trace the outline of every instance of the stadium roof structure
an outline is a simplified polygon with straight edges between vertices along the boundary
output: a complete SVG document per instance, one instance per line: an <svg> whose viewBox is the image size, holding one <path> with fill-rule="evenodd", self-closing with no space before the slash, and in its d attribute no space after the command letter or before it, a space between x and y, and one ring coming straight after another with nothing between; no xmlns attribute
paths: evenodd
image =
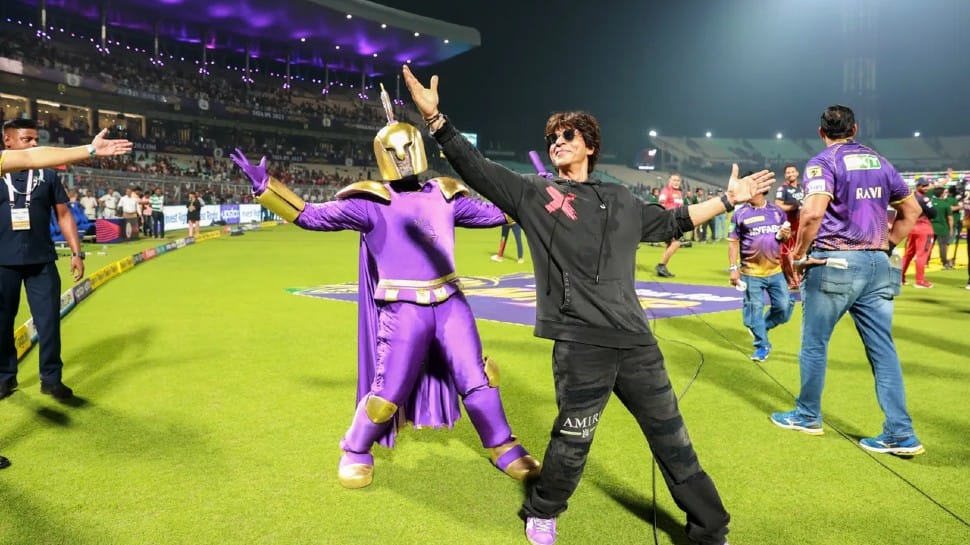
<svg viewBox="0 0 970 545"><path fill-rule="evenodd" d="M45 8L48 24L63 26L73 21L99 26L103 19L108 29L124 29L189 44L205 43L207 49L233 51L242 54L248 50L252 57L273 59L298 65L308 65L366 72L372 75L384 73L408 62L416 66L433 65L481 45L480 34L476 29L422 16L363 0L74 0L16 0L37 22L41 8Z"/></svg>

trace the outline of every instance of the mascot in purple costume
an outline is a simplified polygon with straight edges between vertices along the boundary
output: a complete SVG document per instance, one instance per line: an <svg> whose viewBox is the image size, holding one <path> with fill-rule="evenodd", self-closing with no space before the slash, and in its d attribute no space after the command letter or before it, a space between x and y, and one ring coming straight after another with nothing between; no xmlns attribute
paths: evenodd
<svg viewBox="0 0 970 545"><path fill-rule="evenodd" d="M374 138L374 149L383 182L361 181L339 190L334 201L320 204L306 203L266 171L266 157L254 166L238 148L231 158L251 180L254 194L260 204L304 229L323 231L354 230L360 232L359 321L357 408L351 425L340 443L339 482L346 488L363 488L373 481L374 460L371 450L375 442L391 448L398 425L410 421L415 428L451 426L460 417L459 396L494 465L519 481L539 475L540 465L513 436L499 396L497 367L483 357L480 336L454 267L455 226L478 228L498 226L510 221L498 207L465 196L468 190L456 179L441 177L422 182L417 176L428 168L421 134L414 126L394 120L390 100L382 86L381 97L389 122Z"/></svg>

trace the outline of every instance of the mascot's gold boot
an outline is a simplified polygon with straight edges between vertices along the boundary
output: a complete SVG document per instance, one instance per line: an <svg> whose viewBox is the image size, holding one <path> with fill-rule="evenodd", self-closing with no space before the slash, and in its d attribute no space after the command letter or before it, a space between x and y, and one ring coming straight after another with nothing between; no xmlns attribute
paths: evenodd
<svg viewBox="0 0 970 545"><path fill-rule="evenodd" d="M528 453L513 436L513 440L500 446L489 449L490 459L495 466L514 479L519 480L533 479L539 476L541 469L541 463Z"/></svg>
<svg viewBox="0 0 970 545"><path fill-rule="evenodd" d="M371 484L373 480L374 463L372 453L362 454L345 451L341 457L338 472L338 480L343 487L350 489L356 489L365 487Z"/></svg>

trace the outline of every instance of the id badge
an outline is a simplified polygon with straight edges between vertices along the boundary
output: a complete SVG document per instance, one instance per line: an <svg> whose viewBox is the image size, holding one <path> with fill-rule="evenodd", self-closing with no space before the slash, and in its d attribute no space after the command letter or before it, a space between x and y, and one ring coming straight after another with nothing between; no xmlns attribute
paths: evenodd
<svg viewBox="0 0 970 545"><path fill-rule="evenodd" d="M30 223L29 208L12 208L11 213L12 227L14 231L30 230Z"/></svg>

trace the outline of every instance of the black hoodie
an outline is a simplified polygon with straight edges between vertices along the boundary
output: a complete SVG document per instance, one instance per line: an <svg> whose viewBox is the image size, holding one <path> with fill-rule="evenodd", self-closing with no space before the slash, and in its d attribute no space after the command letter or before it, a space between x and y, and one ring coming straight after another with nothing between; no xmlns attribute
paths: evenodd
<svg viewBox="0 0 970 545"><path fill-rule="evenodd" d="M521 175L486 159L447 121L434 135L449 161L465 183L495 204L520 224L526 234L533 260L536 278L537 317L535 336L615 348L625 348L656 344L635 290L636 253L640 241L666 242L693 228L686 206L666 211L660 205L643 202L622 185L602 183L595 179L579 182L561 178L547 179L537 175Z"/></svg>

